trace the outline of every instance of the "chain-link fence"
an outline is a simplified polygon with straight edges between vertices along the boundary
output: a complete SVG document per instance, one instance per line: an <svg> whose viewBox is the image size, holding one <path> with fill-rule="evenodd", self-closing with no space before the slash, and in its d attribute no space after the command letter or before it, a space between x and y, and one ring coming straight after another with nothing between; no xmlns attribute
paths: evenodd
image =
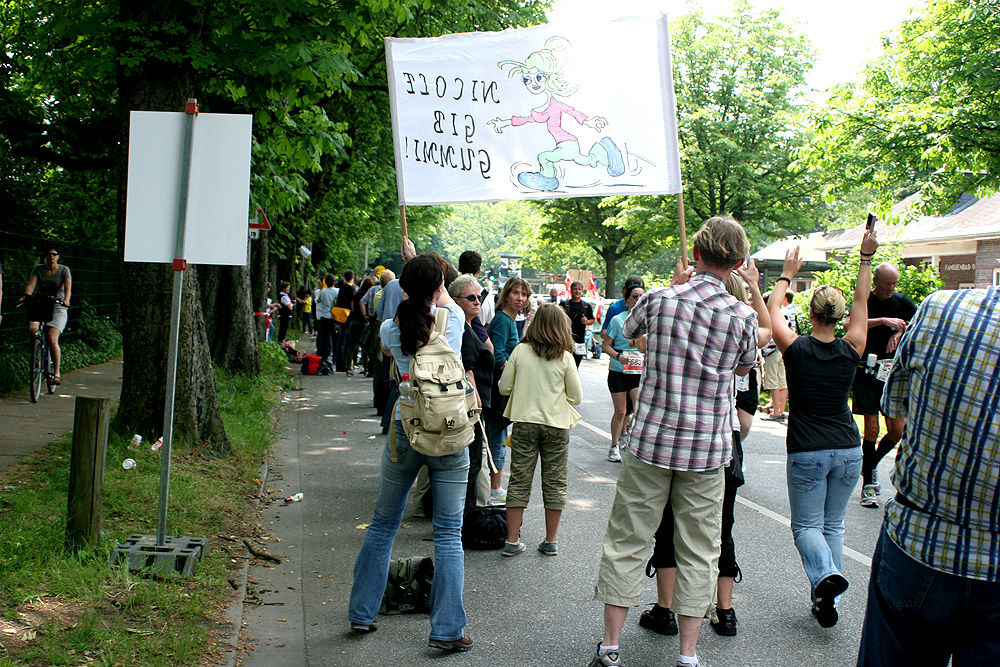
<svg viewBox="0 0 1000 667"><path fill-rule="evenodd" d="M60 252L59 263L69 267L72 277L72 289L68 325L60 339L72 340L75 334L74 322L78 321L84 306L94 309L97 316L119 322L119 262L116 252L83 245L55 242ZM3 319L0 323L0 349L28 343L27 322L23 309L15 309L18 300L24 293L32 268L43 261L41 255L46 245L52 243L51 239L27 236L0 231L0 265L2 265L3 295L0 309Z"/></svg>

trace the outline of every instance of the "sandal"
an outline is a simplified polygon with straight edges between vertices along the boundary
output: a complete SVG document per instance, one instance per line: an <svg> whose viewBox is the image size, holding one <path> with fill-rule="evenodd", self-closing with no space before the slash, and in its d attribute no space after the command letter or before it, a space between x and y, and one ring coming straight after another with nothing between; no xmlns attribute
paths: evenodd
<svg viewBox="0 0 1000 667"><path fill-rule="evenodd" d="M61 383L61 376L57 374L53 376L53 378L50 384L56 385L60 385Z"/></svg>

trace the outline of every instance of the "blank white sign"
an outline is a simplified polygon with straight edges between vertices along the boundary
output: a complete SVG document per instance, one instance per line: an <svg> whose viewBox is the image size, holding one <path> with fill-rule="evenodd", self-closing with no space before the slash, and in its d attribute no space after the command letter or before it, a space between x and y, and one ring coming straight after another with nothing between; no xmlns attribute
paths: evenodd
<svg viewBox="0 0 1000 667"><path fill-rule="evenodd" d="M201 113L195 116L183 258L190 264L244 265L248 263L248 223L252 117L247 115ZM135 262L170 263L177 257L176 246L184 135L186 113L131 111L130 123L125 245L124 260Z"/></svg>

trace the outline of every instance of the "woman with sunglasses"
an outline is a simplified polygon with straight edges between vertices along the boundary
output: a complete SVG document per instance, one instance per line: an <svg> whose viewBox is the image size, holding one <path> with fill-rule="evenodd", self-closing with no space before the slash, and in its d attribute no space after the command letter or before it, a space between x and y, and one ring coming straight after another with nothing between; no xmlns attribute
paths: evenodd
<svg viewBox="0 0 1000 667"><path fill-rule="evenodd" d="M48 323L46 333L52 354L55 372L52 383L58 385L61 381L60 373L61 351L58 343L59 337L67 322L71 295L71 273L68 267L57 263L60 255L57 247L53 245L46 248L43 254L44 263L34 266L25 290L25 297L31 296L37 288L39 296L55 299L52 319ZM28 324L33 338L41 323L33 320Z"/></svg>
<svg viewBox="0 0 1000 667"><path fill-rule="evenodd" d="M865 348L867 333L867 303L872 282L871 259L878 246L875 231L866 231L860 246L861 258L849 325L843 339L835 336L835 327L845 315L846 305L843 293L837 288L823 285L815 289L810 304L811 335L798 336L788 325L780 311L786 289L803 264L797 247L786 253L783 269L768 300L773 339L784 360L789 393L795 400L789 413L786 446L788 456L786 471L792 533L810 583L813 616L823 628L833 627L838 621L837 605L840 596L849 586L842 573L844 519L848 502L857 484L862 465L861 437L847 401L856 371Z"/></svg>
<svg viewBox="0 0 1000 667"><path fill-rule="evenodd" d="M462 349L461 353L466 376L476 392L478 406L484 410L490 408L494 365L493 344L483 326L481 335L472 324L481 311L481 287L472 274L462 274L449 285L449 293L465 314L465 328L462 340ZM481 419L476 425L474 442L469 448L470 463L469 478L466 499L466 510L472 509L476 504L477 481L482 467L485 433Z"/></svg>

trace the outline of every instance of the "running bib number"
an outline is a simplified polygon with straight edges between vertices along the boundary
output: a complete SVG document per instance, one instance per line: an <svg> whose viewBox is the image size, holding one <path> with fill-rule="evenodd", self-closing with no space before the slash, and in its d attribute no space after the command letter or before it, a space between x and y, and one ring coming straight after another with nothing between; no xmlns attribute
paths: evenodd
<svg viewBox="0 0 1000 667"><path fill-rule="evenodd" d="M574 343L574 354L577 356L586 356L586 348L585 343Z"/></svg>
<svg viewBox="0 0 1000 667"><path fill-rule="evenodd" d="M644 362L644 356L640 354L621 354L620 359L623 366L623 374L637 375L642 373Z"/></svg>
<svg viewBox="0 0 1000 667"><path fill-rule="evenodd" d="M877 380L881 382L886 382L889 376L893 361L893 359L883 359L876 362L878 363Z"/></svg>

